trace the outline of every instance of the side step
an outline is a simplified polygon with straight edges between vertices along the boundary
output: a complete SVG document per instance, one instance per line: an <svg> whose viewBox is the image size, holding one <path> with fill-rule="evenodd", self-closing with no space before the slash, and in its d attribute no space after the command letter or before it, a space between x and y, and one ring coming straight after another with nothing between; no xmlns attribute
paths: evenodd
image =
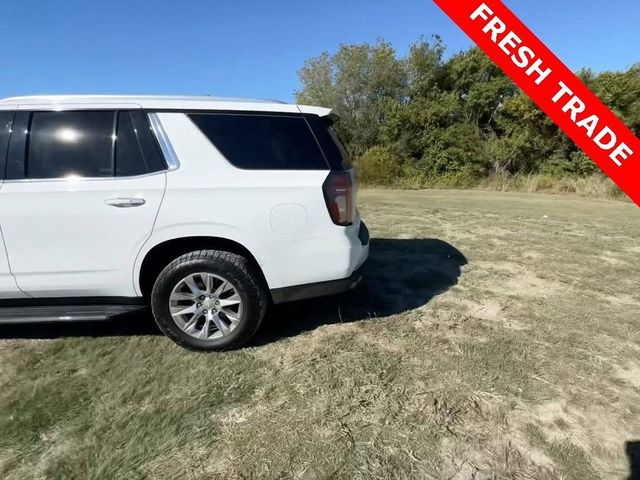
<svg viewBox="0 0 640 480"><path fill-rule="evenodd" d="M134 304L107 304L103 305L61 305L39 306L20 306L0 307L0 324L17 324L47 322L99 321L103 321L108 320L115 316L135 311L144 308L144 305Z"/></svg>

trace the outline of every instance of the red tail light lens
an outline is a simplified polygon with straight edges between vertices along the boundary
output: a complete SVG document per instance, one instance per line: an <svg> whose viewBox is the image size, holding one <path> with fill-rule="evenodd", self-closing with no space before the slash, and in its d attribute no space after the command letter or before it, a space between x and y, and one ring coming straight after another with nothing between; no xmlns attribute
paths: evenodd
<svg viewBox="0 0 640 480"><path fill-rule="evenodd" d="M328 210L332 220L336 225L345 226L352 225L356 217L356 198L357 184L354 169L342 171L332 171L323 184L323 190Z"/></svg>

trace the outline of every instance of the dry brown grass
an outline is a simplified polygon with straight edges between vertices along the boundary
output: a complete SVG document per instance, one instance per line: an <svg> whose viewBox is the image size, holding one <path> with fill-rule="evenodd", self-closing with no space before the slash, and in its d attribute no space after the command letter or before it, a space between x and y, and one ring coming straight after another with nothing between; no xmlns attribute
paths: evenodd
<svg viewBox="0 0 640 480"><path fill-rule="evenodd" d="M340 297L296 304L274 309L253 347L234 352L199 354L183 351L155 332L147 317L134 317L103 325L0 328L0 360L0 478L305 478L569 479L624 478L630 474L625 444L640 439L640 329L640 296L638 289L640 218L637 207L628 203L559 196L481 192L364 190L361 208L374 236L365 285L356 292Z"/></svg>
<svg viewBox="0 0 640 480"><path fill-rule="evenodd" d="M494 175L478 180L454 177L446 177L431 179L421 177L400 179L395 182L397 188L418 189L464 189L505 192L515 192L572 195L582 197L630 201L628 197L619 189L613 181L603 174L597 174L586 177L561 177L543 174L525 174L509 175ZM363 184L364 189L368 186Z"/></svg>
<svg viewBox="0 0 640 480"><path fill-rule="evenodd" d="M629 200L612 180L603 175L594 175L587 177L563 177L559 178L547 175L527 175L503 176L495 175L480 181L478 188L482 190L513 192L562 194L572 194L584 197Z"/></svg>

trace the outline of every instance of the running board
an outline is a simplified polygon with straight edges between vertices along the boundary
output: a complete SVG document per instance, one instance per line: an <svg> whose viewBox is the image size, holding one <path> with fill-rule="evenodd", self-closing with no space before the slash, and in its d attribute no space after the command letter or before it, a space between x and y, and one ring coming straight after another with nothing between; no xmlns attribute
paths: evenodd
<svg viewBox="0 0 640 480"><path fill-rule="evenodd" d="M143 305L107 304L105 305L62 305L40 306L22 306L0 307L0 324L17 324L47 322L101 321L109 320L115 316L139 310L144 307Z"/></svg>

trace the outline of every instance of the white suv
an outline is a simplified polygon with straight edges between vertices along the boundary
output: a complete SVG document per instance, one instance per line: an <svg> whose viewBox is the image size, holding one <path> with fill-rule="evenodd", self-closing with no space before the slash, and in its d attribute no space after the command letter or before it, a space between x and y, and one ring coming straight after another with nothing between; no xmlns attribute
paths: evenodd
<svg viewBox="0 0 640 480"><path fill-rule="evenodd" d="M331 127L334 118L329 109L268 101L197 97L50 96L11 98L0 102L0 323L102 319L150 304L161 331L184 347L207 350L239 346L248 341L257 329L269 303L286 302L342 292L359 283L359 268L368 255L369 235L356 210L356 182L342 147Z"/></svg>

